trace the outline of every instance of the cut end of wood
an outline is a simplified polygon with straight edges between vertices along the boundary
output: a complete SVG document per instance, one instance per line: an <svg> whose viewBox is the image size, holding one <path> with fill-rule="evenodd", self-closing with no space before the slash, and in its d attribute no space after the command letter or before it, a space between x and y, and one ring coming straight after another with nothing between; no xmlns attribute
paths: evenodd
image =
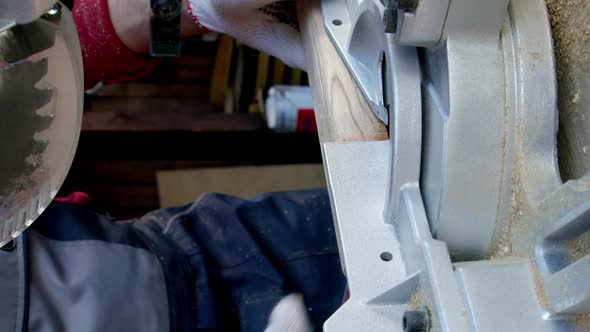
<svg viewBox="0 0 590 332"><path fill-rule="evenodd" d="M388 140L388 129L372 112L368 104L332 42L326 32L321 11L319 0L302 0L297 2L300 27L310 81L314 96L314 104L319 135L321 143L330 142L355 141Z"/></svg>

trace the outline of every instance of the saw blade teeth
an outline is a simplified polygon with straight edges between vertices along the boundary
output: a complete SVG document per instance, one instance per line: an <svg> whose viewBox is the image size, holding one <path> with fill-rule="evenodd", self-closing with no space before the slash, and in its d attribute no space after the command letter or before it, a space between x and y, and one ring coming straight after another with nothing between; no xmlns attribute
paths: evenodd
<svg viewBox="0 0 590 332"><path fill-rule="evenodd" d="M9 63L2 67L0 67L4 76L15 79L17 78L21 80L18 84L20 86L33 86L37 83L43 80L48 71L48 60L46 57L36 61L25 60L19 62ZM9 79L3 80L13 84L15 84Z"/></svg>
<svg viewBox="0 0 590 332"><path fill-rule="evenodd" d="M54 120L54 115L55 107L54 103L55 89L53 88L46 88L44 89L35 89L35 98L36 108L35 112L36 116L34 120L36 122L37 134L49 128ZM39 140L36 134L34 137L35 140Z"/></svg>
<svg viewBox="0 0 590 332"><path fill-rule="evenodd" d="M31 150L31 155L39 155L43 153L47 147L49 143L47 141L35 140L32 145Z"/></svg>
<svg viewBox="0 0 590 332"><path fill-rule="evenodd" d="M53 47L55 40L55 29L50 22L41 20L26 24L17 25L0 33L0 61L13 62L22 61L30 57Z"/></svg>
<svg viewBox="0 0 590 332"><path fill-rule="evenodd" d="M31 170L34 170L38 168L42 163L43 158L41 153L44 151L47 144L46 143L44 147L42 143L36 143L32 150L38 150L37 154L33 151L31 155L30 155L25 158L25 162L28 166L26 167L31 167L30 171Z"/></svg>
<svg viewBox="0 0 590 332"><path fill-rule="evenodd" d="M0 194L6 194L33 183L45 171L44 156L49 144L49 136L45 131L50 128L54 119L56 90L46 78L48 70L48 59L33 60L32 59L11 63L0 69L0 84L3 94L0 99L0 111L4 117L0 126L1 130L0 151Z"/></svg>
<svg viewBox="0 0 590 332"><path fill-rule="evenodd" d="M54 90L50 89L35 89L35 93L34 94L36 109L39 109L45 106L50 103L53 98L54 92Z"/></svg>
<svg viewBox="0 0 590 332"><path fill-rule="evenodd" d="M27 61L24 63L27 68L23 68L23 70L28 70L30 74L26 76L29 78L31 84L33 85L38 82L41 81L48 71L48 58L43 58L37 61Z"/></svg>

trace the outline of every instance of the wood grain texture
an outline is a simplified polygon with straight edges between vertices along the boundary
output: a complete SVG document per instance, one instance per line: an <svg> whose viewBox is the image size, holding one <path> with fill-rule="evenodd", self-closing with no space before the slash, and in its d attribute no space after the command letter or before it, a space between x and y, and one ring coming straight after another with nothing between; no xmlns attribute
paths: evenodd
<svg viewBox="0 0 590 332"><path fill-rule="evenodd" d="M301 0L297 2L299 20L305 52L307 69L314 96L314 101L320 141L325 142L371 140L388 140L388 133L385 125L374 116L362 94L332 43L325 29L320 6L320 0Z"/></svg>

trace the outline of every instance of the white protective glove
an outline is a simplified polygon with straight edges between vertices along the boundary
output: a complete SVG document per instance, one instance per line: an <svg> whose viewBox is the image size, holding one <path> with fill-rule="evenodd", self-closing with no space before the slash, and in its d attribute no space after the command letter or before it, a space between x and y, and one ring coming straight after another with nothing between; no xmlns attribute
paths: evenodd
<svg viewBox="0 0 590 332"><path fill-rule="evenodd" d="M228 34L243 43L280 59L289 66L304 69L304 58L300 34L298 29L295 0L188 0L189 10L197 23L210 30Z"/></svg>
<svg viewBox="0 0 590 332"><path fill-rule="evenodd" d="M307 309L304 304L302 296L297 294L292 294L285 297L276 305L271 314L268 325L265 330L265 332L310 332L313 330L307 314Z"/></svg>

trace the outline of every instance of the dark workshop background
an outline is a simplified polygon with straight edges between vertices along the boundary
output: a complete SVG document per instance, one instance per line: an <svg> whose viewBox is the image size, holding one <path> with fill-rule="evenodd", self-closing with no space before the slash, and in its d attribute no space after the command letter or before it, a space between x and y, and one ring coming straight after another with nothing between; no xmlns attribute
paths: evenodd
<svg viewBox="0 0 590 332"><path fill-rule="evenodd" d="M201 38L185 41L183 57L165 60L152 74L137 81L105 86L86 96L83 127L76 156L69 175L60 192L60 197L75 191L87 192L93 200L91 208L119 219L135 218L160 207L156 175L158 171L253 165L276 165L321 163L321 158L317 134L276 134L266 128L261 100L268 87L276 83L306 84L305 73L287 67L277 60L236 43L231 38L224 36L213 38L208 35L209 42Z"/></svg>

